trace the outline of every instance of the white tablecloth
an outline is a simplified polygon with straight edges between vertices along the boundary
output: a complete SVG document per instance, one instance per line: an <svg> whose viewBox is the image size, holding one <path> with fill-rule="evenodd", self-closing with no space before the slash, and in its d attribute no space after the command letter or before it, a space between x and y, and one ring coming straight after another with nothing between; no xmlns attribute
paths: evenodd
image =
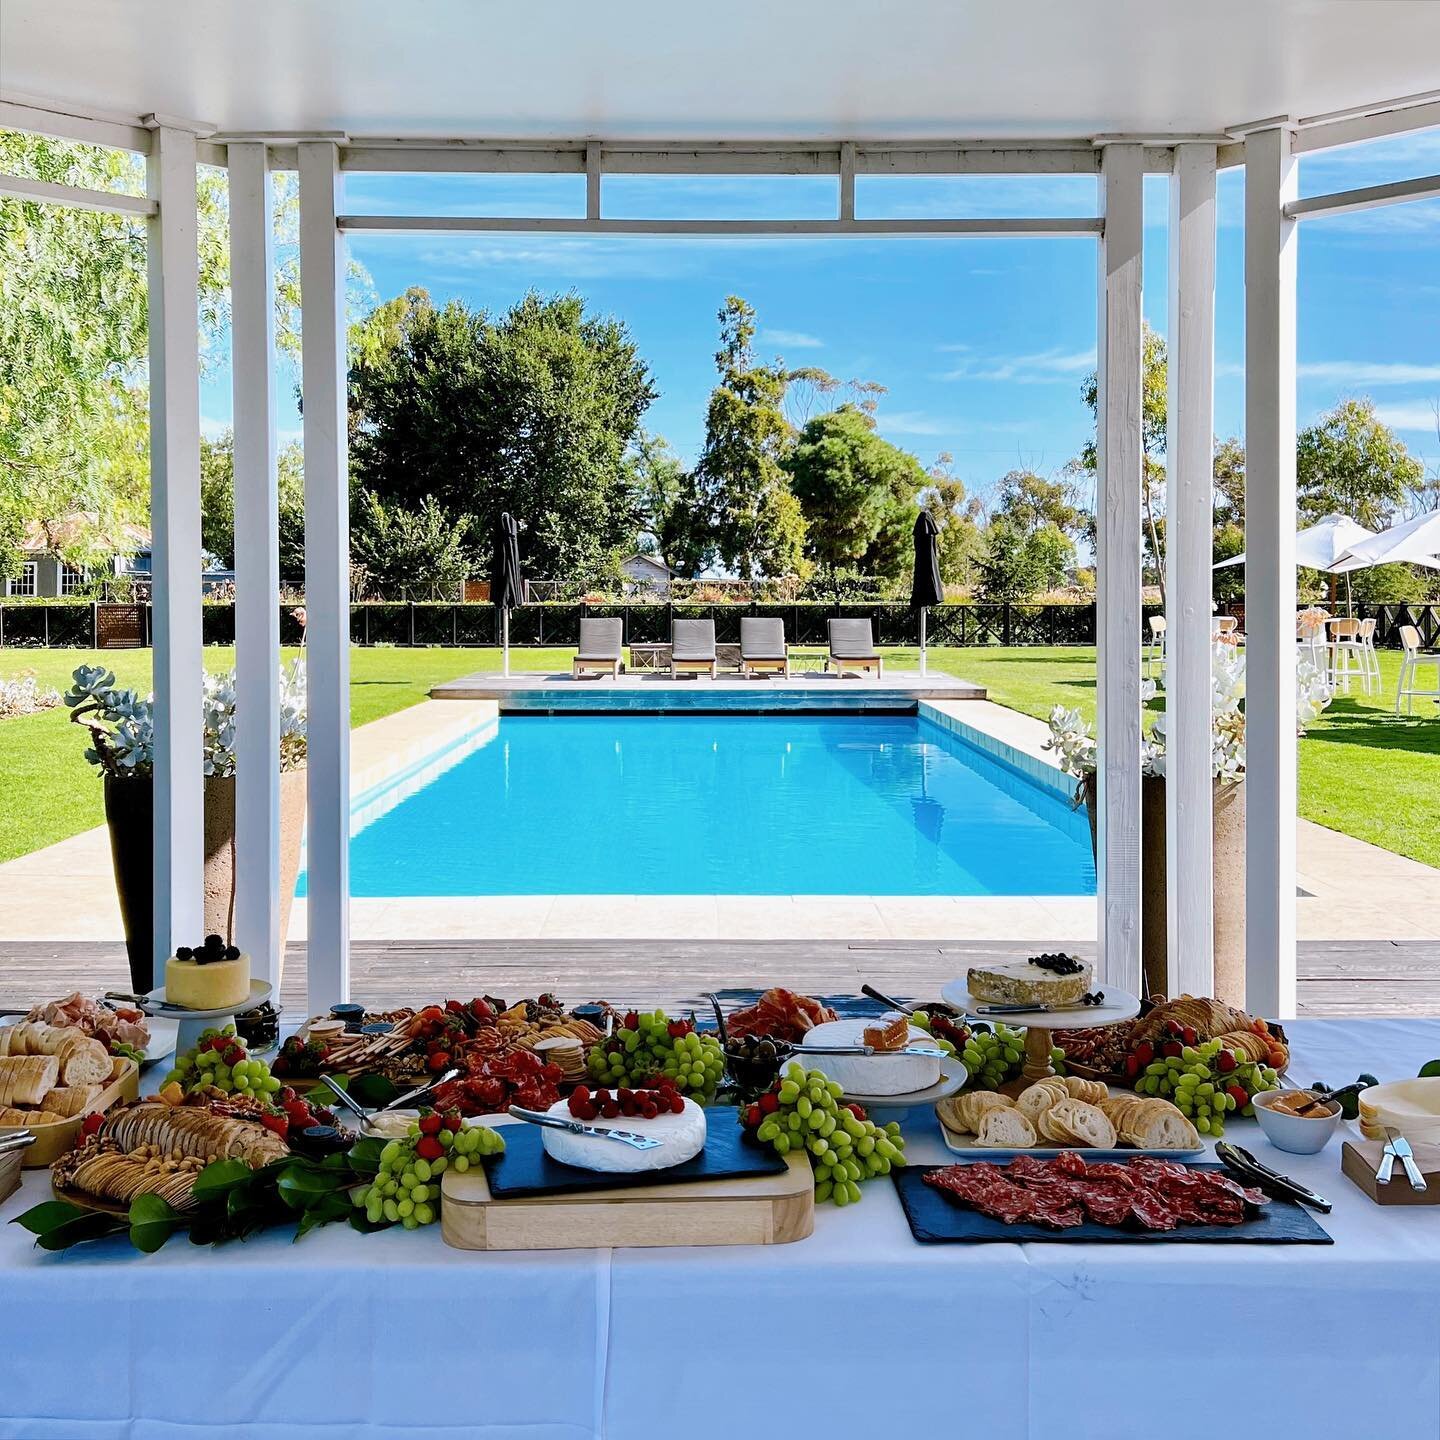
<svg viewBox="0 0 1440 1440"><path fill-rule="evenodd" d="M275 1233L213 1251L176 1239L148 1258L116 1240L49 1257L18 1227L0 1224L0 1436L34 1440L168 1440L180 1436L273 1440L298 1434L506 1440L633 1440L661 1436L847 1437L970 1433L1114 1440L1153 1431L1169 1440L1220 1435L1349 1440L1385 1429L1413 1436L1440 1434L1440 1210L1376 1207L1339 1173L1339 1140L1317 1157L1280 1156L1250 1124L1231 1124L1232 1136L1333 1199L1332 1247L1007 1245L921 1246L913 1242L892 1188L872 1182L858 1208L823 1207L810 1240L783 1247L481 1255L448 1250L435 1229L364 1236L333 1226L296 1243ZM1295 1079L1343 1083L1361 1070L1399 1079L1440 1054L1440 1021L1294 1021ZM932 1116L907 1124L913 1161L945 1160ZM40 1173L0 1208L4 1222L47 1194Z"/></svg>

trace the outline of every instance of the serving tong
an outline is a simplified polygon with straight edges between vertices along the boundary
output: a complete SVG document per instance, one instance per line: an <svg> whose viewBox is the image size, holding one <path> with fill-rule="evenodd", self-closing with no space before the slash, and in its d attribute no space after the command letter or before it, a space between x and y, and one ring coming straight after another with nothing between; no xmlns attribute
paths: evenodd
<svg viewBox="0 0 1440 1440"><path fill-rule="evenodd" d="M460 1076L462 1072L461 1067L451 1067L419 1087L398 1096L384 1105L368 1111L357 1102L335 1078L323 1073L319 1078L340 1104L363 1123L369 1122L374 1116L388 1111L405 1108L414 1101Z"/></svg>
<svg viewBox="0 0 1440 1440"><path fill-rule="evenodd" d="M661 1146L666 1142L656 1137L622 1129L592 1125L573 1118L569 1119L542 1111L531 1110L518 1106L510 1106L508 1113L513 1117L539 1126L563 1130L573 1134L615 1141L645 1152Z"/></svg>
<svg viewBox="0 0 1440 1440"><path fill-rule="evenodd" d="M1214 1153L1224 1166L1239 1177L1277 1197L1292 1200L1324 1213L1330 1213L1333 1204L1299 1182L1274 1170L1260 1162L1247 1149L1222 1140L1216 1144Z"/></svg>

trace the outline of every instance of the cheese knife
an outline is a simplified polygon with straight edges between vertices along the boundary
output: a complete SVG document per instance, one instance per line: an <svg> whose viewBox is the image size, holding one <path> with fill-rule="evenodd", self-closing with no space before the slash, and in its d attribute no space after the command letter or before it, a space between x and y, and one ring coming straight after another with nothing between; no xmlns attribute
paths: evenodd
<svg viewBox="0 0 1440 1440"><path fill-rule="evenodd" d="M511 1106L508 1112L511 1116L536 1125L563 1130L573 1134L616 1141L638 1150L649 1150L663 1145L664 1141L656 1137L626 1130L591 1125L576 1119L568 1119L541 1111L530 1110L519 1106Z"/></svg>
<svg viewBox="0 0 1440 1440"><path fill-rule="evenodd" d="M912 1055L948 1058L949 1053L937 1047L917 1044L894 1050L882 1050L865 1044L843 1045L804 1044L791 1047L789 1054L799 1057L814 1055L859 1056L890 1055Z"/></svg>
<svg viewBox="0 0 1440 1440"><path fill-rule="evenodd" d="M1386 1154L1392 1158L1392 1170L1394 1157L1398 1157L1403 1165L1408 1181L1415 1192L1424 1192L1428 1186L1413 1157L1413 1151L1407 1139L1393 1128L1385 1127L1387 1139Z"/></svg>
<svg viewBox="0 0 1440 1440"><path fill-rule="evenodd" d="M1062 1004L1039 1003L1033 1004L1014 1003L1004 1004L998 1003L977 1005L971 1013L979 1017L994 1017L1030 1013L1053 1013L1091 1011L1100 1011L1104 1005L1104 992L1097 992L1098 999L1088 1004L1081 1002Z"/></svg>

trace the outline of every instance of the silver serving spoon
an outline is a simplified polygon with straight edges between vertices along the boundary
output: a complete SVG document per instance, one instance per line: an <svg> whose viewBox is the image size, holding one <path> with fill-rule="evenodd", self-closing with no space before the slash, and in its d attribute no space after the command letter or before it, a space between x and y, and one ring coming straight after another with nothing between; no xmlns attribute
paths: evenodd
<svg viewBox="0 0 1440 1440"><path fill-rule="evenodd" d="M322 1074L319 1078L321 1084L325 1085L340 1104L363 1123L369 1120L369 1112L359 1105L333 1077L327 1074Z"/></svg>
<svg viewBox="0 0 1440 1440"><path fill-rule="evenodd" d="M425 1084L402 1095L374 1111L373 1114L381 1114L391 1110L405 1108L412 1102L460 1076L463 1072L460 1067L452 1067Z"/></svg>

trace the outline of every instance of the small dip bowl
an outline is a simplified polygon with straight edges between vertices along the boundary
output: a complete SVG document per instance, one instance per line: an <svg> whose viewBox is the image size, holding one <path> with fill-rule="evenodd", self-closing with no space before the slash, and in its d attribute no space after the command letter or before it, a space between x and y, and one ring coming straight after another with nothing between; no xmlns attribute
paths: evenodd
<svg viewBox="0 0 1440 1440"><path fill-rule="evenodd" d="M1274 1108L1274 1099L1293 1092L1274 1090L1258 1092L1253 1099L1256 1118L1267 1139L1278 1149L1294 1154L1314 1154L1324 1148L1341 1123L1341 1104L1337 1101L1326 1102L1327 1114L1310 1118L1298 1116Z"/></svg>

